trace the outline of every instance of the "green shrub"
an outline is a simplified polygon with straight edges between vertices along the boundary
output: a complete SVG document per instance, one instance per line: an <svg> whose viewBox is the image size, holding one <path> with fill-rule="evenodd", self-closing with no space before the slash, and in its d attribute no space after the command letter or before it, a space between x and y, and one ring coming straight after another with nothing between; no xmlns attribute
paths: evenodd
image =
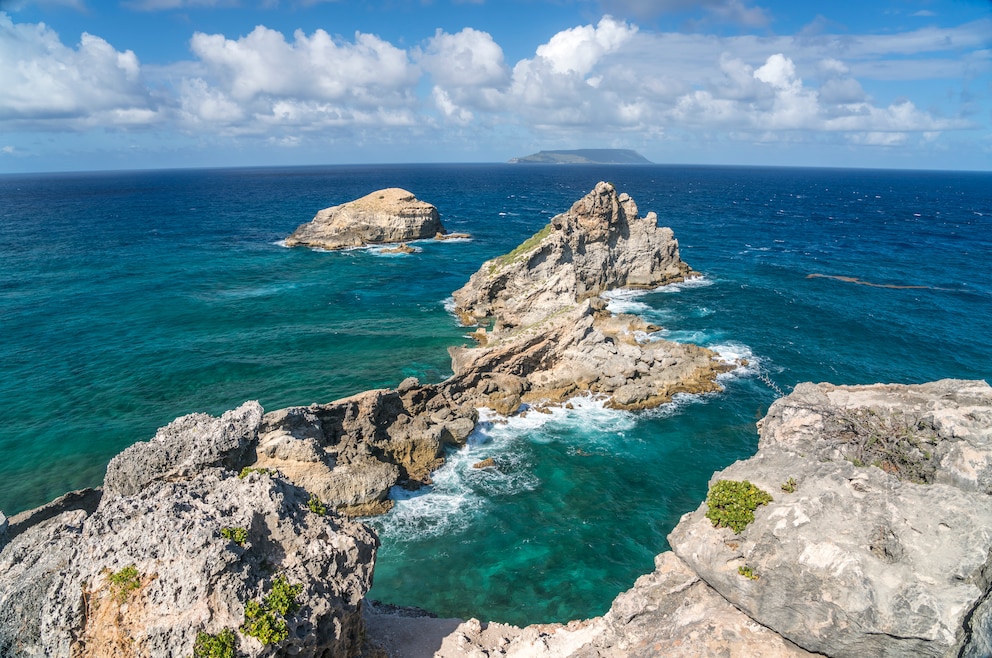
<svg viewBox="0 0 992 658"><path fill-rule="evenodd" d="M792 476L788 480L781 485L781 491L788 493L794 493L798 486L796 481Z"/></svg>
<svg viewBox="0 0 992 658"><path fill-rule="evenodd" d="M275 475L275 471L267 468L253 467L247 467L247 466L242 469L238 475L239 479L243 479L251 473L257 473L265 475Z"/></svg>
<svg viewBox="0 0 992 658"><path fill-rule="evenodd" d="M739 575L743 576L751 580L757 580L759 577L753 570L750 566L743 565L738 567L738 571Z"/></svg>
<svg viewBox="0 0 992 658"><path fill-rule="evenodd" d="M285 618L295 613L300 607L296 599L303 589L303 584L291 585L284 575L279 575L273 581L271 590L264 598L262 602L248 601L245 606L245 621L240 630L247 635L253 636L266 645L276 643L288 638L288 627Z"/></svg>
<svg viewBox="0 0 992 658"><path fill-rule="evenodd" d="M215 635L203 632L198 633L194 646L193 658L235 658L236 654L236 634L230 629L225 629Z"/></svg>
<svg viewBox="0 0 992 658"><path fill-rule="evenodd" d="M133 592L141 586L141 580L135 564L131 564L116 572L112 572L109 577L110 587L114 597L119 602L124 602L129 596Z"/></svg>
<svg viewBox="0 0 992 658"><path fill-rule="evenodd" d="M736 533L740 533L746 526L754 520L754 510L760 505L764 505L773 500L771 495L747 481L720 480L711 487L707 496L706 502L709 509L706 513L706 517L712 521L715 527L729 527Z"/></svg>
<svg viewBox="0 0 992 658"><path fill-rule="evenodd" d="M325 515L327 511L326 507L319 498L315 494L311 494L309 499L307 505L311 512L321 516Z"/></svg>
<svg viewBox="0 0 992 658"><path fill-rule="evenodd" d="M241 628L241 632L256 638L265 645L277 643L288 638L288 627L285 619L276 615L273 611L266 609L263 603L255 601L248 601L245 606L245 621Z"/></svg>
<svg viewBox="0 0 992 658"><path fill-rule="evenodd" d="M241 527L225 527L227 526L221 528L220 535L224 538L235 543L240 546L244 546L248 538L248 529Z"/></svg>

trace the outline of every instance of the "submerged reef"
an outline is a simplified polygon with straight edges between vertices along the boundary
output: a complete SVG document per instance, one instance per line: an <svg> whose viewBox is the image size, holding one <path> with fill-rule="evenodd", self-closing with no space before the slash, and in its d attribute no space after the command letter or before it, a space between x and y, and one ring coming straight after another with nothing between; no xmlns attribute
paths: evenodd
<svg viewBox="0 0 992 658"><path fill-rule="evenodd" d="M421 487L444 461L445 447L465 444L484 407L506 415L560 403L578 394L602 396L613 408L641 409L669 402L676 393L718 391L717 374L735 367L705 348L659 340L653 327L634 316L610 314L601 293L621 287L654 287L696 275L681 259L674 235L608 183L601 183L516 250L485 263L454 296L457 317L474 330L475 345L451 348L454 375L435 385L407 379L394 389L370 390L338 401L266 412L254 401L217 417L194 413L176 420L112 459L102 488L73 492L36 510L0 519L0 655L80 658L102 656L327 656L393 658L424 656L895 656L976 657L992 655L992 389L984 382L948 380L920 385L841 386L802 384L772 405L759 428L758 453L712 476L711 495L672 530L669 550L601 618L520 628L475 620L438 620L418 611L371 604L364 598L371 586L378 538L353 517L388 512L392 486Z"/></svg>

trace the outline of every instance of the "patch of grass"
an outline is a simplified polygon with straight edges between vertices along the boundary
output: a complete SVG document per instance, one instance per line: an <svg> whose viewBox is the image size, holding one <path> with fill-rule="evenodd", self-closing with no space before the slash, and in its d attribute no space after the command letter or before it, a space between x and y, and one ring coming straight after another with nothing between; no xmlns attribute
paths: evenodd
<svg viewBox="0 0 992 658"><path fill-rule="evenodd" d="M553 229L553 225L549 222L546 226L516 247L510 252L494 259L489 269L489 273L492 274L499 269L518 261L528 252L535 247L546 237L550 234Z"/></svg>
<svg viewBox="0 0 992 658"><path fill-rule="evenodd" d="M798 485L796 481L792 476L788 480L781 485L781 491L788 493L793 493L797 490Z"/></svg>
<svg viewBox="0 0 992 658"><path fill-rule="evenodd" d="M235 633L230 629L225 629L216 635L203 632L198 633L194 646L193 658L235 658L237 639Z"/></svg>
<svg viewBox="0 0 992 658"><path fill-rule="evenodd" d="M273 644L288 638L288 627L286 617L295 613L299 608L299 604L296 600L303 588L302 584L290 585L285 575L279 575L274 580L270 591L261 602L248 600L245 605L245 621L241 628L241 632L256 638L264 644Z"/></svg>
<svg viewBox="0 0 992 658"><path fill-rule="evenodd" d="M756 580L760 578L753 570L750 566L746 565L738 566L738 571L739 575L743 576L751 580Z"/></svg>
<svg viewBox="0 0 992 658"><path fill-rule="evenodd" d="M122 603L136 590L141 586L141 578L135 564L131 564L115 572L110 573L108 578L112 594L117 601Z"/></svg>
<svg viewBox="0 0 992 658"><path fill-rule="evenodd" d="M257 473L271 476L276 474L276 472L272 470L267 468L255 467L247 467L247 466L242 469L238 475L239 479L243 479L252 473Z"/></svg>
<svg viewBox="0 0 992 658"><path fill-rule="evenodd" d="M308 509L315 514L322 516L327 513L327 509L323 502L315 494L311 494L307 504Z"/></svg>
<svg viewBox="0 0 992 658"><path fill-rule="evenodd" d="M248 529L241 527L228 527L226 526L221 528L220 533L222 537L231 541L240 546L244 546L248 538Z"/></svg>
<svg viewBox="0 0 992 658"><path fill-rule="evenodd" d="M773 500L771 495L747 481L719 480L710 488L706 501L708 508L705 516L713 522L714 527L729 527L736 533L740 533L746 526L754 520L754 511L760 505L765 505Z"/></svg>

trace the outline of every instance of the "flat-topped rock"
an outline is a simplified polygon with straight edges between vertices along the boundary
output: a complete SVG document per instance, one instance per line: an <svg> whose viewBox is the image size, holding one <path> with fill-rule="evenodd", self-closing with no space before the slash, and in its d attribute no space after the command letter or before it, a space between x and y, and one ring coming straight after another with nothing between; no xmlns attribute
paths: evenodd
<svg viewBox="0 0 992 658"><path fill-rule="evenodd" d="M386 243L400 243L412 240L431 238L446 232L442 224L436 207L429 203L419 200L410 192L400 188L388 188L371 193L354 201L320 210L311 221L298 227L285 241L287 246L306 246L332 250Z"/></svg>

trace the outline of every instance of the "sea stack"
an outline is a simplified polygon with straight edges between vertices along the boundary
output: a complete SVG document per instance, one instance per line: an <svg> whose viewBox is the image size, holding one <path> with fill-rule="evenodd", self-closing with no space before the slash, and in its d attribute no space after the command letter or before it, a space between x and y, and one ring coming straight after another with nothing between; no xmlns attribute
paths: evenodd
<svg viewBox="0 0 992 658"><path fill-rule="evenodd" d="M671 229L658 226L658 219L654 211L641 218L634 200L627 193L618 194L613 184L600 181L592 191L574 203L569 210L556 216L541 230L509 253L486 262L464 287L453 293L457 313L466 325L494 318L497 331L531 324L582 301L616 288L654 288L665 284L683 281L695 274L680 256L678 244Z"/></svg>
<svg viewBox="0 0 992 658"><path fill-rule="evenodd" d="M334 250L377 244L401 243L413 240L432 238L446 233L436 207L429 203L419 200L409 191L399 188L387 188L372 193L350 202L320 210L312 220L298 227L285 241L287 246L305 246Z"/></svg>

